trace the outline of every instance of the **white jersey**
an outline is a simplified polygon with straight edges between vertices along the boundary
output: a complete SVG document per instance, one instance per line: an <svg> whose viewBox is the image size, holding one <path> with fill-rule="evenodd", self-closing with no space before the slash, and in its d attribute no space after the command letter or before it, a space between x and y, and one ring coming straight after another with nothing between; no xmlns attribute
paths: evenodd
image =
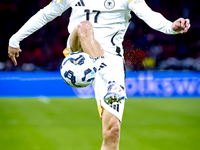
<svg viewBox="0 0 200 150"><path fill-rule="evenodd" d="M91 22L93 26L95 39L96 39L105 51L110 52L116 54L122 55L123 51L122 50L122 44L123 38L127 28L128 28L130 16L130 9L128 9L128 6L124 0L92 0L80 0L74 4L72 7L72 13L71 15L69 24L68 29L70 33L73 31L74 27L82 21L87 20Z"/></svg>
<svg viewBox="0 0 200 150"><path fill-rule="evenodd" d="M70 17L70 21L68 27L69 33L72 33L73 29L82 21L88 20L92 23L96 40L98 41L104 50L110 53L121 55L123 55L122 44L123 38L129 24L130 15L130 11L133 11L137 16L145 21L148 25L154 29L162 32L168 34L176 34L176 32L172 30L171 26L172 22L171 22L166 19L159 13L152 11L147 5L144 0L53 0L49 5L42 9L35 15L15 34L10 38L9 45L13 47L19 47L19 42L43 26L50 21L59 16L66 10L70 7L72 8L72 12ZM67 46L69 49L69 44Z"/></svg>

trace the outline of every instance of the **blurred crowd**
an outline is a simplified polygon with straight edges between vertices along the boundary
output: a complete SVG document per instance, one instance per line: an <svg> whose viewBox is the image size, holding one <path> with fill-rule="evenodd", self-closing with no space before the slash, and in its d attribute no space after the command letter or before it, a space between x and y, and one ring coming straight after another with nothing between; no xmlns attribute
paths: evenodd
<svg viewBox="0 0 200 150"><path fill-rule="evenodd" d="M146 0L146 2L152 9L161 13L169 20L173 21L181 17L190 19L191 23L191 28L187 34L179 35L166 35L152 29L141 20L135 16L134 12L131 12L132 17L130 21L130 25L124 39L123 45L125 52L124 54L127 70L193 70L200 71L200 13L197 2L193 0L188 1L186 0ZM71 11L71 9L69 9L60 16L21 42L20 45L22 52L17 60L19 66L15 67L7 55L7 50L9 38L32 16L40 9L50 3L50 0L31 0L27 1L23 0L0 0L0 16L1 20L0 27L0 70L22 70L26 71L43 70L59 70L61 62L65 56L61 53L66 46L66 42L69 34L67 28Z"/></svg>

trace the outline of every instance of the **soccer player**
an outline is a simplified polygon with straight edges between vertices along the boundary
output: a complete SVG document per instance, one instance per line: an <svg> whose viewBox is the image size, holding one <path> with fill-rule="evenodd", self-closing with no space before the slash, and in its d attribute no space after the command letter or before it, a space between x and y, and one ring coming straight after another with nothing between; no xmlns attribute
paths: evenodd
<svg viewBox="0 0 200 150"><path fill-rule="evenodd" d="M130 15L130 11L133 11L137 16L143 20L152 28L166 34L173 34L186 33L190 27L190 23L189 19L180 18L173 22L166 19L160 14L151 10L144 0L53 0L52 2L29 19L25 25L9 39L8 55L16 66L17 64L16 57L19 57L19 52L21 52L19 44L23 39L42 27L47 23L63 13L66 10L71 6L72 10L68 27L70 35L67 42L67 47L64 53L78 51L84 51L94 58L98 70L93 86L98 107L101 119L102 119L103 141L101 148L101 150L115 150L119 149L120 126L122 118L126 96L125 91L125 75L123 54L122 41L129 24Z"/></svg>

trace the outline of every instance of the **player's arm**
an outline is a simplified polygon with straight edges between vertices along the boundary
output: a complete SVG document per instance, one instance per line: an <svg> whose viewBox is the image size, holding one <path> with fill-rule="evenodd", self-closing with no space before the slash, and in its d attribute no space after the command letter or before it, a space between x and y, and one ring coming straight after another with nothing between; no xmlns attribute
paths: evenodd
<svg viewBox="0 0 200 150"><path fill-rule="evenodd" d="M21 50L19 44L22 40L30 35L45 25L49 22L56 18L56 17L61 15L65 10L69 8L68 3L67 5L67 0L53 0L51 3L39 11L26 22L19 30L19 31L12 36L9 41L8 51L8 55L11 59L13 61L14 65L17 65L16 57L19 57L19 52L21 52Z"/></svg>
<svg viewBox="0 0 200 150"><path fill-rule="evenodd" d="M152 10L151 9L145 2L144 0L130 0L129 7L139 18L143 20L152 28L159 31L167 34L171 34L186 33L190 27L190 23L189 19L186 19L180 18L173 22L173 23L165 18L164 16L159 13Z"/></svg>

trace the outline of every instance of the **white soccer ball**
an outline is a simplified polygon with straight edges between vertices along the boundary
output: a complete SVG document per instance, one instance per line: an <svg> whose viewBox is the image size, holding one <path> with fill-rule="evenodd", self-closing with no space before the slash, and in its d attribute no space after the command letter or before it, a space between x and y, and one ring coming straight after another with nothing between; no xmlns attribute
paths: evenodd
<svg viewBox="0 0 200 150"><path fill-rule="evenodd" d="M62 77L66 83L73 87L80 88L85 87L92 83L94 80L97 69L96 69L94 61L91 56L83 52L76 52L72 53L66 57L65 58L62 62L60 70Z"/></svg>

